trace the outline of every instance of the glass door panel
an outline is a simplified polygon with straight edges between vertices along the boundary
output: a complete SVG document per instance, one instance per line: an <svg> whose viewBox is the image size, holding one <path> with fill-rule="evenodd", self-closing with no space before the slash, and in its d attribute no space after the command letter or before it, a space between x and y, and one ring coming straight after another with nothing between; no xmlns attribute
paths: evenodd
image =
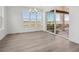
<svg viewBox="0 0 79 59"><path fill-rule="evenodd" d="M60 13L56 13L56 34L63 35L61 36L68 37L69 33L69 15L68 14Z"/></svg>
<svg viewBox="0 0 79 59"><path fill-rule="evenodd" d="M47 15L47 30L53 32L54 32L54 26L55 18L54 20L55 17L54 12L48 12Z"/></svg>
<svg viewBox="0 0 79 59"><path fill-rule="evenodd" d="M61 13L56 13L56 34L59 34L62 30L62 22L61 17Z"/></svg>

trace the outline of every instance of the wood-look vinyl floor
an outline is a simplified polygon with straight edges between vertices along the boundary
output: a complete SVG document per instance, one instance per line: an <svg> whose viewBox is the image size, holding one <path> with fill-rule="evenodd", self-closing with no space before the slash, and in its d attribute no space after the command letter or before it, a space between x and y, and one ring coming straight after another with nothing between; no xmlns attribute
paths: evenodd
<svg viewBox="0 0 79 59"><path fill-rule="evenodd" d="M68 40L63 38L59 37L56 36L55 38L55 36L48 33L46 32L40 31L38 32L32 32L17 34L13 34L7 35L4 39L0 41L0 52L78 52L79 50L79 45Z"/></svg>

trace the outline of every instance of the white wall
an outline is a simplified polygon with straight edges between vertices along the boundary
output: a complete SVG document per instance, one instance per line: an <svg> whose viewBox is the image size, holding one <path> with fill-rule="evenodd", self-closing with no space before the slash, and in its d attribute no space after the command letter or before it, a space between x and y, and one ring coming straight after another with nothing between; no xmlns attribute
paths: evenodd
<svg viewBox="0 0 79 59"><path fill-rule="evenodd" d="M4 22L4 26L3 24L4 28L3 27L0 31L0 40L4 38L7 34L7 15L6 11L7 11L6 7L4 7L0 6L1 9L2 7L2 18Z"/></svg>
<svg viewBox="0 0 79 59"><path fill-rule="evenodd" d="M69 28L70 31L69 36L70 40L74 42L79 44L79 6L75 6L73 7L73 6L68 8L70 8L70 30Z"/></svg>
<svg viewBox="0 0 79 59"><path fill-rule="evenodd" d="M11 33L19 33L23 32L36 31L42 30L44 28L38 29L32 29L24 28L23 22L24 24L24 22L21 16L21 14L22 10L26 10L28 8L26 7L25 7L21 6L23 7L19 6L20 7L16 6L15 7L13 6L11 7L7 7L8 9L8 31L9 35Z"/></svg>
<svg viewBox="0 0 79 59"><path fill-rule="evenodd" d="M21 32L22 30L22 22L24 21L21 20L20 13L20 9L19 9L16 7L7 7L8 9L8 34L11 33Z"/></svg>

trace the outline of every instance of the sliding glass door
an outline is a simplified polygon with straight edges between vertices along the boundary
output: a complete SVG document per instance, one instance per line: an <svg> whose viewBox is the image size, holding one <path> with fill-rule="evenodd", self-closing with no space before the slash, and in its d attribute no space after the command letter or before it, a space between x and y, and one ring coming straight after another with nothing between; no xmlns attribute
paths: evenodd
<svg viewBox="0 0 79 59"><path fill-rule="evenodd" d="M62 36L68 38L69 34L69 14L64 12L63 10L63 12L59 11L60 12L55 11L57 12L54 12L55 10L53 12L49 12L51 11L47 12L47 30L54 33Z"/></svg>

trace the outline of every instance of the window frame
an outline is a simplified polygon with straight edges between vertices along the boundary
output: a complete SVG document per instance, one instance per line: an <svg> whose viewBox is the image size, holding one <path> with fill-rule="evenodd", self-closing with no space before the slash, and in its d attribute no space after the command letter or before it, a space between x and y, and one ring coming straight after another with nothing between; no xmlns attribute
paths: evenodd
<svg viewBox="0 0 79 59"><path fill-rule="evenodd" d="M23 20L24 18L24 21L40 21L44 18L42 17L43 15L42 11L39 11L37 12L33 10L31 11L28 10L30 9L26 10L23 10L22 12L22 16L21 14ZM32 18L32 13L37 13L35 15L35 19ZM26 15L25 13L25 16L23 15L24 11L26 13L28 13L28 17L25 17ZM40 18L39 20L38 15ZM40 13L41 14L39 14L39 13Z"/></svg>

